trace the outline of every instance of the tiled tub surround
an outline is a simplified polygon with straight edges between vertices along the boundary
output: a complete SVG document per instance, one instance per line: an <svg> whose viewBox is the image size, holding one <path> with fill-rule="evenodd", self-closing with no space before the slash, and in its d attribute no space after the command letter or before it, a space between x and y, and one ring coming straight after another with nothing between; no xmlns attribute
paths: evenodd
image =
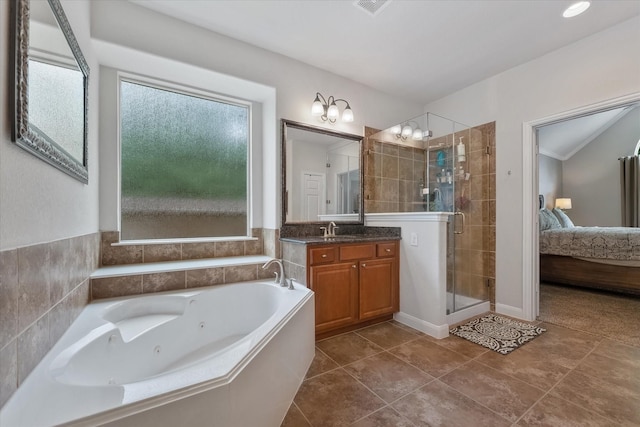
<svg viewBox="0 0 640 427"><path fill-rule="evenodd" d="M313 324L313 293L299 285L294 291L269 282L257 281L175 292L94 302L86 307L77 319L0 412L0 425L22 427L50 425L69 422L73 425L101 425L147 427L162 425L276 426L281 423L314 355Z"/></svg>
<svg viewBox="0 0 640 427"><path fill-rule="evenodd" d="M265 270L260 267L271 258L279 258L280 253L279 230L257 228L252 230L252 237L234 237L227 240L203 241L194 241L188 238L181 241L143 241L119 242L119 232L102 232L102 250L101 263L102 267L91 276L91 299L98 299L184 289L260 279L273 279L277 269L275 265Z"/></svg>
<svg viewBox="0 0 640 427"><path fill-rule="evenodd" d="M88 277L98 266L99 259L100 237L99 232L82 236L8 250L0 251L0 407L4 404L72 323L89 301L90 286Z"/></svg>
<svg viewBox="0 0 640 427"><path fill-rule="evenodd" d="M190 241L184 238L182 242L169 240L165 242L159 241L143 241L120 242L120 233L116 231L102 232L101 262L102 266L159 262L196 259L265 254L275 258L279 256L278 230L255 228L251 230L252 237L236 237L224 240L205 242Z"/></svg>
<svg viewBox="0 0 640 427"><path fill-rule="evenodd" d="M273 265L266 269L261 266L272 258L262 255L202 259L112 266L103 267L94 272L91 277L91 300L116 297L212 286L221 284L262 279L274 279L274 272L278 271L277 265Z"/></svg>

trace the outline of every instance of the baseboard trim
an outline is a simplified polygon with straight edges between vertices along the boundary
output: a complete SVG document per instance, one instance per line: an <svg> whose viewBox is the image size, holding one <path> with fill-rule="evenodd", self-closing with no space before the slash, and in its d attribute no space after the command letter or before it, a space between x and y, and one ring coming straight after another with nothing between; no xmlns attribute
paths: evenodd
<svg viewBox="0 0 640 427"><path fill-rule="evenodd" d="M473 317L486 313L490 311L490 301L486 301L462 310L447 315L446 317L448 325L452 325L456 324L461 323Z"/></svg>
<svg viewBox="0 0 640 427"><path fill-rule="evenodd" d="M501 314L519 319L524 320L531 320L526 318L524 311L522 308L510 306L504 304L496 303L495 309L496 313Z"/></svg>
<svg viewBox="0 0 640 427"><path fill-rule="evenodd" d="M447 324L441 325L435 325L431 323L402 312L394 313L394 320L425 333L426 334L438 339L449 337L449 327Z"/></svg>

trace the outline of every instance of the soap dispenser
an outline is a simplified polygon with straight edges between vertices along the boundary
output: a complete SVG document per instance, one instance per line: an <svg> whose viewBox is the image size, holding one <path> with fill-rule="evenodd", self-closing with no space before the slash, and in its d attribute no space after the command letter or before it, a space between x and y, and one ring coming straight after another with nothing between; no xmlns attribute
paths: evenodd
<svg viewBox="0 0 640 427"><path fill-rule="evenodd" d="M464 137L460 137L459 139L459 143L456 148L458 158L458 162L464 162L466 159L465 145L462 141Z"/></svg>

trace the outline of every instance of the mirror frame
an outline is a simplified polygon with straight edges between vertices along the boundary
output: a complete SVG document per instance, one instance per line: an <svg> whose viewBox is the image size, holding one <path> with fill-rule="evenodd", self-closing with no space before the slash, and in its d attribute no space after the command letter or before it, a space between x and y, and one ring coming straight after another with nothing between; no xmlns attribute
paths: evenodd
<svg viewBox="0 0 640 427"><path fill-rule="evenodd" d="M89 68L70 26L59 0L48 0L49 5L83 75L84 106L83 155L82 162L76 159L55 143L44 138L32 129L29 123L28 77L29 49L29 30L30 8L29 0L16 0L11 2L12 8L12 23L11 40L14 81L12 88L14 114L12 122L12 139L17 145L83 183L88 183L88 102Z"/></svg>
<svg viewBox="0 0 640 427"><path fill-rule="evenodd" d="M357 135L328 129L286 119L281 119L281 197L282 201L281 208L281 222L282 226L290 226L312 224L325 224L325 222L317 221L286 222L287 206L286 167L286 134L287 128L293 128L321 134L333 136L358 142L359 144L359 164L360 186L361 195L360 200L359 218L358 221L340 221L339 224L364 225L364 164L363 145L364 137Z"/></svg>

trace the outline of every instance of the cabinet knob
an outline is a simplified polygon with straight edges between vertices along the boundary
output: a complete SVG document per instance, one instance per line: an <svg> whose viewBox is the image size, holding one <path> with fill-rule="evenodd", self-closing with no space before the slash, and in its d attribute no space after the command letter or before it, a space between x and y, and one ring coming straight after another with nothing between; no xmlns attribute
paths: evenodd
<svg viewBox="0 0 640 427"><path fill-rule="evenodd" d="M353 266L352 264L352 268L356 268L358 267L354 264Z"/></svg>
<svg viewBox="0 0 640 427"><path fill-rule="evenodd" d="M364 263L363 262L362 267L366 267L366 263Z"/></svg>
<svg viewBox="0 0 640 427"><path fill-rule="evenodd" d="M321 254L323 255L320 257L325 258L327 257L327 254Z"/></svg>
<svg viewBox="0 0 640 427"><path fill-rule="evenodd" d="M391 249L388 248L384 250L387 252L391 252Z"/></svg>

